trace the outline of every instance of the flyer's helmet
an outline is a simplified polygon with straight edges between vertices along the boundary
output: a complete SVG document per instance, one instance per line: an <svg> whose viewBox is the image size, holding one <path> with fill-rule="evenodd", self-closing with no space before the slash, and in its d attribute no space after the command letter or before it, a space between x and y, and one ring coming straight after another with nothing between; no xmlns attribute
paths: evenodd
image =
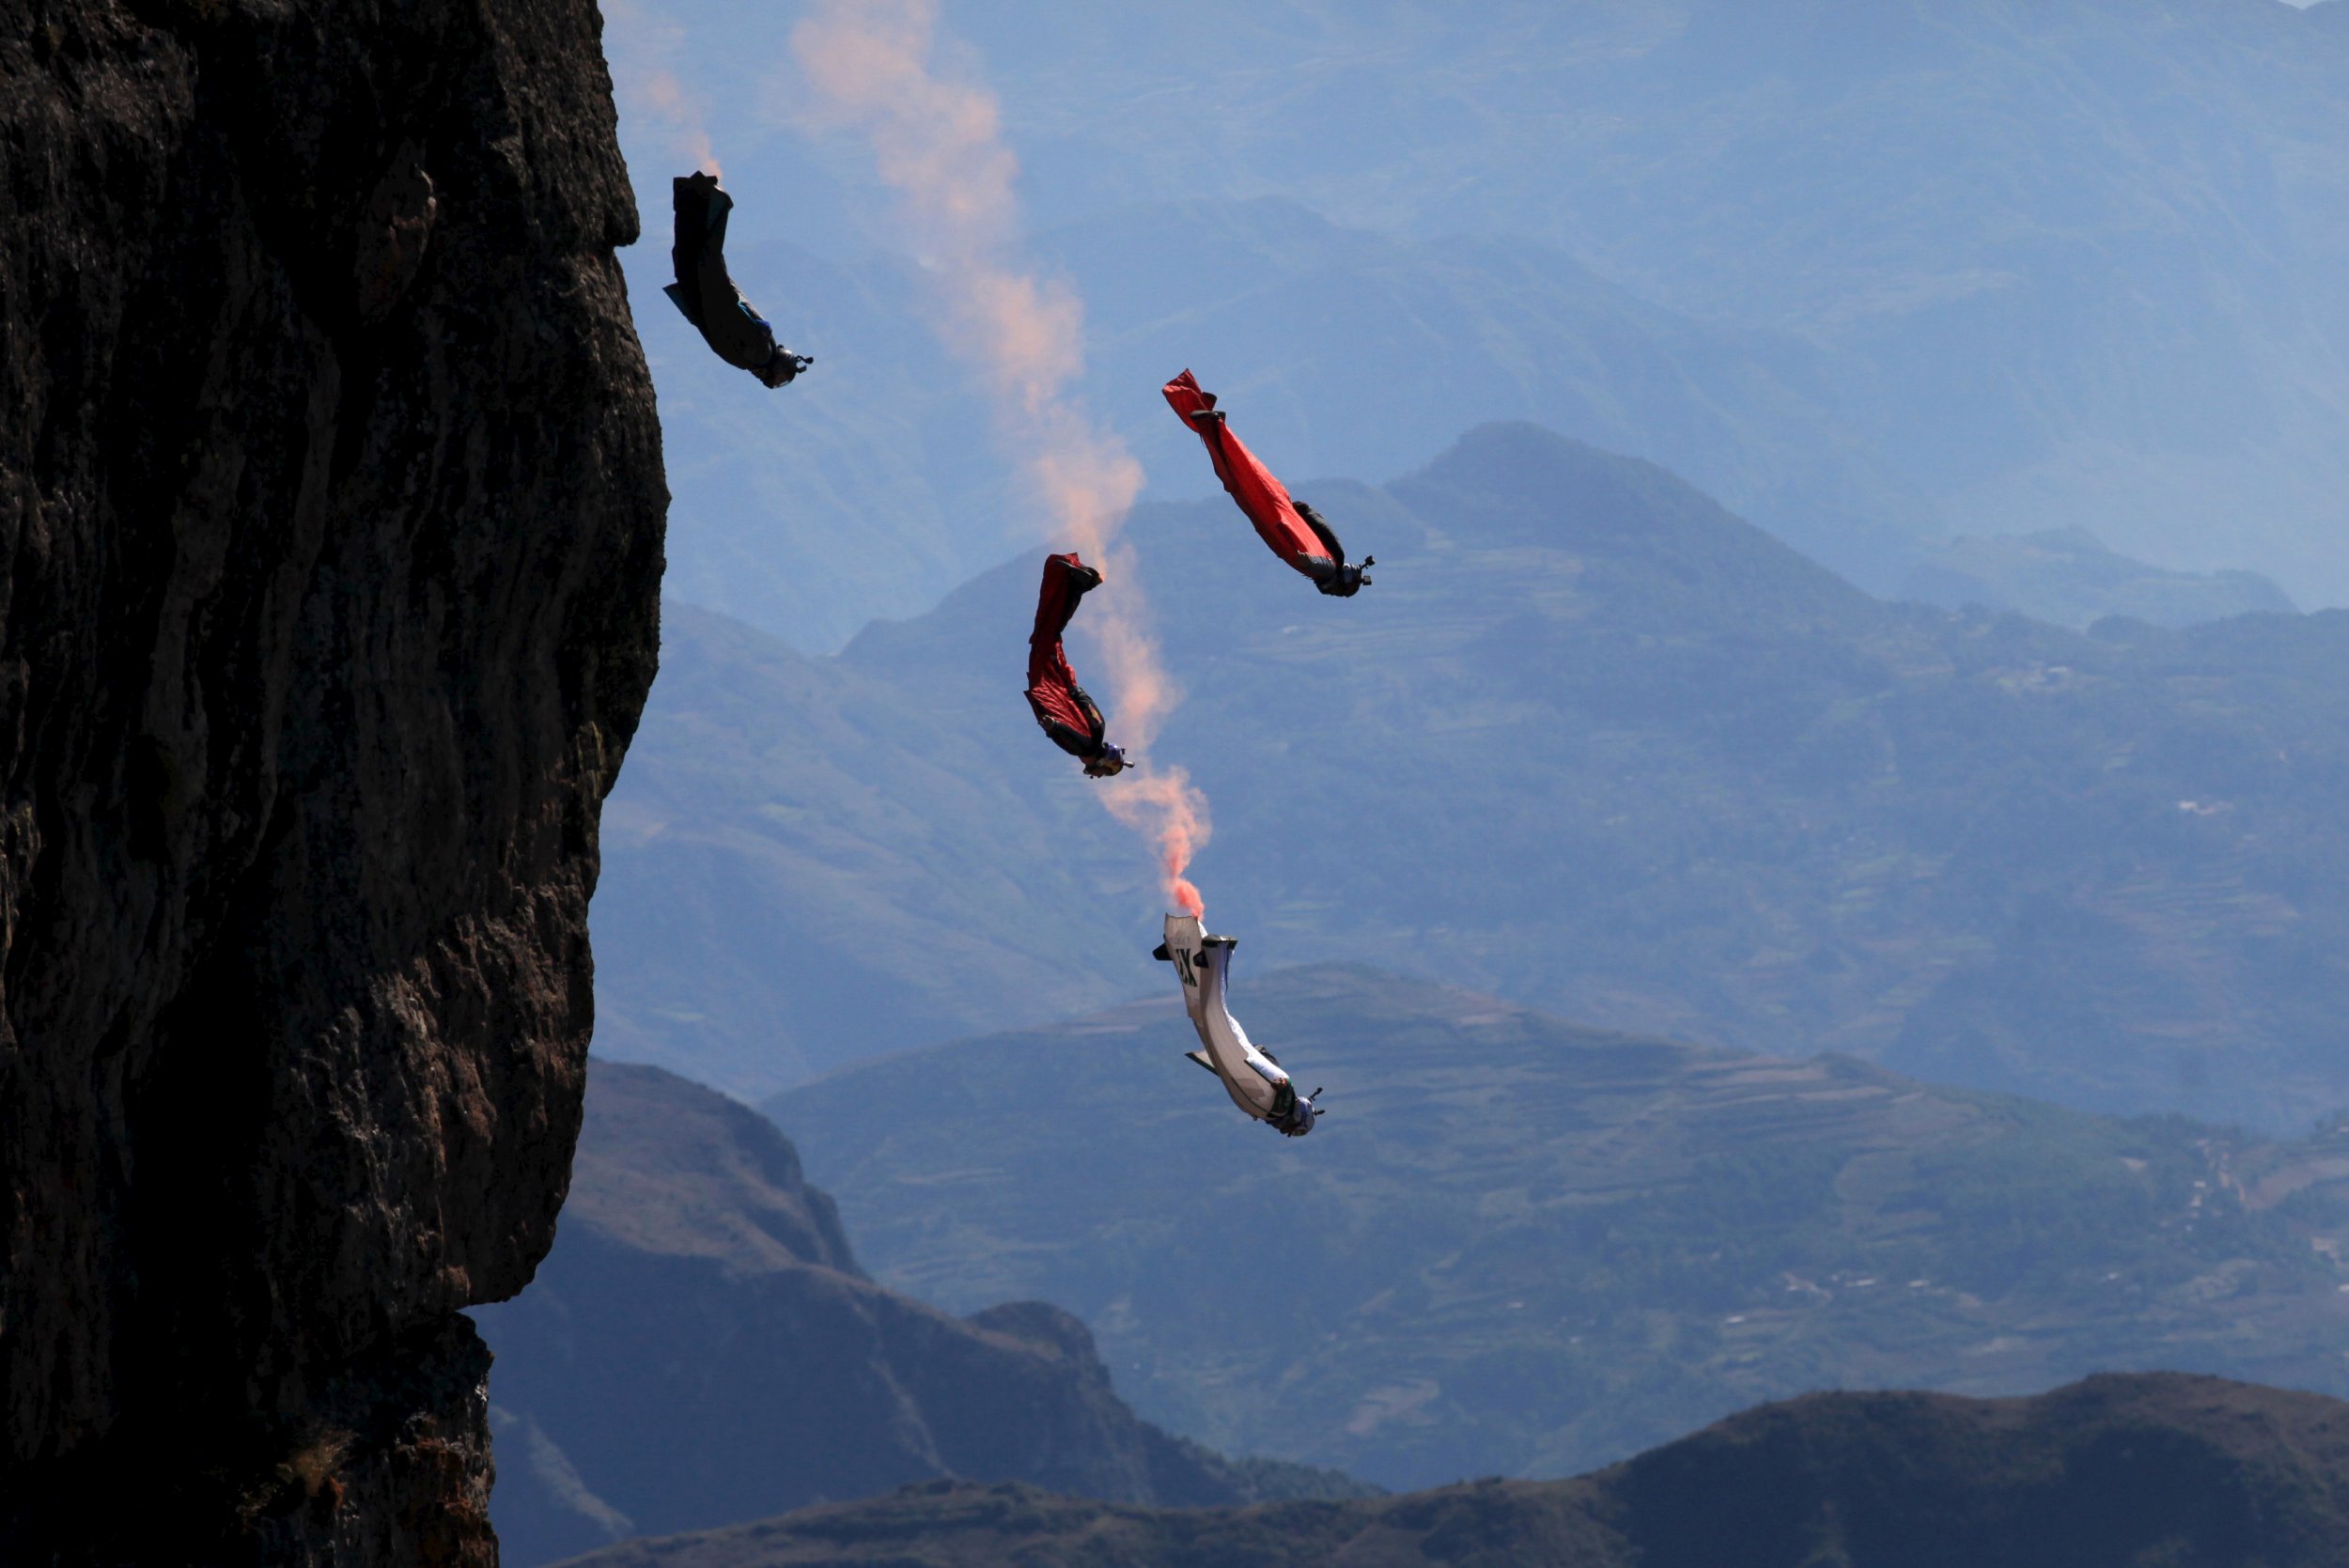
<svg viewBox="0 0 2349 1568"><path fill-rule="evenodd" d="M796 353L778 344L765 365L759 367L753 373L769 388L779 388L789 383L814 364L813 357Z"/></svg>
<svg viewBox="0 0 2349 1568"><path fill-rule="evenodd" d="M1311 1132L1321 1111L1314 1103L1314 1097L1300 1095L1282 1113L1270 1119L1269 1125L1285 1136L1303 1137ZM1322 1092L1316 1088L1315 1095Z"/></svg>

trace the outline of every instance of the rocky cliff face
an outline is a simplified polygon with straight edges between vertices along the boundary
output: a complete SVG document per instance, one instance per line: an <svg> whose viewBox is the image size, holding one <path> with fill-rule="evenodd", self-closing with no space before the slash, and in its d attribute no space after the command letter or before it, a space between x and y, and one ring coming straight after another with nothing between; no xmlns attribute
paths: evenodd
<svg viewBox="0 0 2349 1568"><path fill-rule="evenodd" d="M484 1349L457 1310L518 1291L549 1244L579 1122L591 1003L585 922L599 816L653 673L663 493L651 396L612 252L636 234L591 0L0 1L0 1557L11 1561L490 1562Z"/></svg>

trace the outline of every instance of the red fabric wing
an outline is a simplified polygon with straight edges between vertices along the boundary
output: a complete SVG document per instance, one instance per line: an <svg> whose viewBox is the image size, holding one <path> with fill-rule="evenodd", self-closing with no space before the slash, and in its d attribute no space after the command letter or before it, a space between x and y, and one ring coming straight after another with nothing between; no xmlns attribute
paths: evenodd
<svg viewBox="0 0 2349 1568"><path fill-rule="evenodd" d="M1083 594L1099 582L1098 574L1084 567L1075 552L1050 555L1045 562L1034 625L1030 641L1027 696L1036 719L1055 743L1081 757L1097 754L1103 737L1100 715L1077 682L1063 647L1062 637ZM1083 741L1087 749L1079 752L1069 742Z"/></svg>
<svg viewBox="0 0 2349 1568"><path fill-rule="evenodd" d="M1216 396L1202 390L1188 368L1162 388L1168 403L1206 443L1220 480L1264 540L1280 558L1303 574L1319 581L1336 564L1299 513L1283 485L1229 429L1225 419L1193 417L1215 409Z"/></svg>

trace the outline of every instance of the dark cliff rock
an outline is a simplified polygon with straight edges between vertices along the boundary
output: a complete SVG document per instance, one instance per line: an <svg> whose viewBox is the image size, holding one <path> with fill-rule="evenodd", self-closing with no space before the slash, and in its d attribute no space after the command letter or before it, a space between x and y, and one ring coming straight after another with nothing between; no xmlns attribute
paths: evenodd
<svg viewBox="0 0 2349 1568"><path fill-rule="evenodd" d="M159 0L0 4L0 1557L11 1561L490 1562L484 1349L458 1310L519 1291L550 1242L578 1123L591 1007L585 907L597 873L596 824L653 674L663 494L651 396L613 252L637 233L591 0Z"/></svg>
<svg viewBox="0 0 2349 1568"><path fill-rule="evenodd" d="M1050 1497L1027 1487L932 1484L865 1503L828 1507L735 1529L622 1545L577 1560L576 1568L1180 1568L1242 1562L1256 1568L2331 1568L2349 1553L2349 1405L2318 1396L2180 1374L2105 1375L2034 1398L1982 1401L1911 1393L1823 1394L1752 1410L1609 1470L1568 1482L1483 1482L1372 1501L1281 1503L1239 1510L1156 1511Z"/></svg>
<svg viewBox="0 0 2349 1568"><path fill-rule="evenodd" d="M509 1563L528 1566L628 1534L732 1522L825 1498L864 1497L932 1476L1022 1481L1065 1492L1137 1503L1206 1505L1286 1495L1358 1495L1362 1489L1329 1472L1225 1459L1139 1421L1116 1395L1089 1332L1077 1318L1041 1302L1011 1302L960 1320L872 1282L854 1264L829 1196L806 1185L793 1146L756 1111L655 1067L597 1062L562 1237L529 1291L482 1316L496 1355L501 1471L496 1512Z"/></svg>

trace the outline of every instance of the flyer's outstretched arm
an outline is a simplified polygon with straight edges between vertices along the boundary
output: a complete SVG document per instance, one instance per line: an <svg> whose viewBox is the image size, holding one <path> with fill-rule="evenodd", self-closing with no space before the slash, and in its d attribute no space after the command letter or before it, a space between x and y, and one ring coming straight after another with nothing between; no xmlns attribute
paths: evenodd
<svg viewBox="0 0 2349 1568"><path fill-rule="evenodd" d="M1203 1048L1190 1058L1216 1072L1233 1101L1245 1112L1290 1137L1310 1134L1320 1112L1311 1097L1299 1094L1285 1071L1269 1055L1254 1046L1229 1011L1226 1000L1229 965L1237 939L1206 934L1198 917L1170 914L1165 921L1165 939L1153 955L1174 965L1183 989L1186 1007Z"/></svg>
<svg viewBox="0 0 2349 1568"><path fill-rule="evenodd" d="M1348 564L1333 530L1315 509L1293 499L1280 480L1233 434L1214 395L1202 390L1188 368L1162 388L1168 403L1204 441L1220 481L1269 548L1294 568L1315 581L1323 595L1350 598L1370 582L1364 571L1376 562L1367 556L1359 566Z"/></svg>

